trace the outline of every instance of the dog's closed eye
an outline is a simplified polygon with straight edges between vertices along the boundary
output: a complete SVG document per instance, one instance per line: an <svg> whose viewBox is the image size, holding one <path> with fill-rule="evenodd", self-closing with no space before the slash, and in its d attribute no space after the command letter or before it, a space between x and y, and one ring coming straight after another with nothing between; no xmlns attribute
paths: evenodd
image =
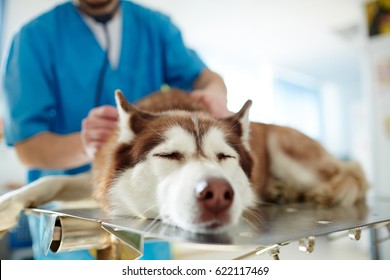
<svg viewBox="0 0 390 280"><path fill-rule="evenodd" d="M153 156L165 159L174 160L181 160L185 157L184 156L182 153L175 151L174 152L160 153L153 154Z"/></svg>
<svg viewBox="0 0 390 280"><path fill-rule="evenodd" d="M236 157L234 156L222 153L217 153L217 156L216 154L218 161L222 161L230 158L235 159Z"/></svg>

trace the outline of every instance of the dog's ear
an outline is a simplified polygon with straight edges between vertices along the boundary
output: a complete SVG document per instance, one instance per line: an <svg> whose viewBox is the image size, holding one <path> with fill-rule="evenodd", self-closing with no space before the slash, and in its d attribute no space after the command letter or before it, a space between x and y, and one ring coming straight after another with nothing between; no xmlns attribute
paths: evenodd
<svg viewBox="0 0 390 280"><path fill-rule="evenodd" d="M249 110L252 104L252 100L247 100L245 104L243 106L238 112L231 116L226 118L225 120L231 123L232 123L232 127L234 132L238 135L239 135L244 145L247 150L250 150L250 145L249 141L250 137L250 127L249 114Z"/></svg>
<svg viewBox="0 0 390 280"><path fill-rule="evenodd" d="M129 103L123 94L120 90L115 90L115 98L118 112L119 116L119 120L118 124L119 130L118 142L130 142L134 137L138 133L146 126L146 122L151 120L151 119L155 118L155 115L138 109L138 108L133 105Z"/></svg>

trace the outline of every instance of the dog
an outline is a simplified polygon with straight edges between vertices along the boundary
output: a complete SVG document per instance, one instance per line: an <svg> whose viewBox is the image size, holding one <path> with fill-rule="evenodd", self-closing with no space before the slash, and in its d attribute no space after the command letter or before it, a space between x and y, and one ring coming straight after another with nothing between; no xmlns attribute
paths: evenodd
<svg viewBox="0 0 390 280"><path fill-rule="evenodd" d="M259 202L278 203L306 202L326 206L338 205L349 206L364 200L368 185L363 170L357 162L342 162L329 153L316 141L292 128L248 121L251 101L247 101L240 111L227 118L219 119L212 117L202 103L194 100L191 95L172 88L169 92L159 92L152 94L135 105L130 104L119 90L115 93L116 102L119 115L118 128L98 152L93 164L92 173L69 176L45 177L19 190L11 192L0 198L1 231L13 226L20 211L25 208L39 205L52 200L72 200L93 197L113 217L159 219L163 222L196 233L220 233L235 225L244 212L254 208Z"/></svg>

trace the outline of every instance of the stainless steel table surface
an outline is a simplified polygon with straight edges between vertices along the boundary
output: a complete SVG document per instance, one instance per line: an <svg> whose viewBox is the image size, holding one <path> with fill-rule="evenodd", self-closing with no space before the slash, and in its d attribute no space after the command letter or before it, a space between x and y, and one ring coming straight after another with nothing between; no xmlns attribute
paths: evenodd
<svg viewBox="0 0 390 280"><path fill-rule="evenodd" d="M390 221L390 199L371 198L368 202L350 207L322 207L305 204L275 205L262 205L240 220L239 224L231 228L227 232L219 234L197 234L164 224L156 220L146 220L134 218L120 219L112 219L100 209L56 209L52 210L38 209L31 209L32 212L61 216L66 216L98 222L103 228L108 229L112 232L126 232L138 234L144 238L154 238L176 242L182 242L208 245L231 246L253 246L276 244L297 240L311 236L318 236L351 229L359 228Z"/></svg>

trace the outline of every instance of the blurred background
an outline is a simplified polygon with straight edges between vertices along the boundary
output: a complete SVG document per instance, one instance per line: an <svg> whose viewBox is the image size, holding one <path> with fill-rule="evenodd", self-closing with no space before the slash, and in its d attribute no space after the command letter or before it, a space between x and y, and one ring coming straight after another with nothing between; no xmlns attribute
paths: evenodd
<svg viewBox="0 0 390 280"><path fill-rule="evenodd" d="M383 27L372 28L377 5L390 5L388 0L368 1L358 0L152 0L136 0L141 4L161 11L169 15L182 31L185 42L199 54L211 69L222 75L228 87L228 106L233 111L237 111L247 99L252 99L251 120L291 126L299 129L319 141L338 158L359 160L368 174L372 195L390 196L390 30L389 15L381 21ZM11 38L23 23L64 0L0 0L0 47L2 71ZM22 185L25 179L24 168L19 164L13 151L0 140L0 186L3 191ZM3 104L0 94L0 116Z"/></svg>

